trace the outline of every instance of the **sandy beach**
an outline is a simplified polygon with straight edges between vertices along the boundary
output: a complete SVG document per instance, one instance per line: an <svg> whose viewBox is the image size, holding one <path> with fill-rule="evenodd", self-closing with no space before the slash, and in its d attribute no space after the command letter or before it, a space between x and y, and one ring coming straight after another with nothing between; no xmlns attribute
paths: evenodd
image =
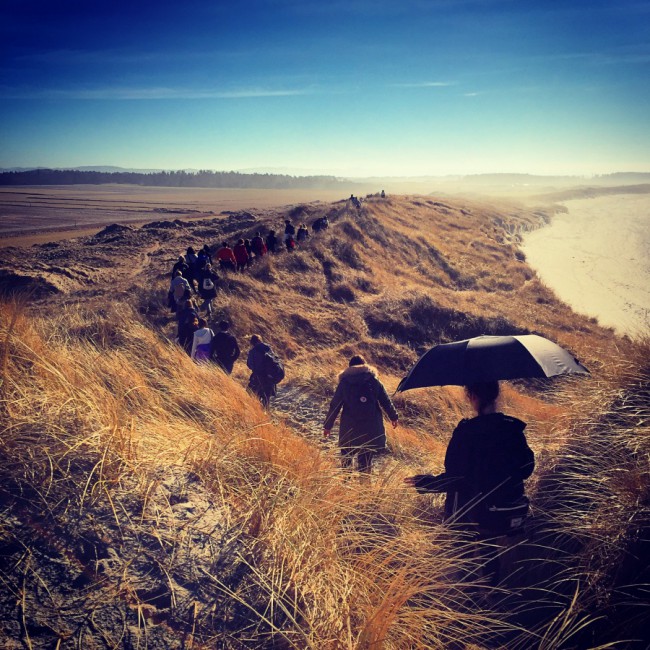
<svg viewBox="0 0 650 650"><path fill-rule="evenodd" d="M522 247L528 262L537 272L541 279L578 312L596 317L602 325L613 327L619 333L635 334L647 332L650 323L650 194L638 195L622 195L565 201L568 213L556 215L550 225L526 235Z"/></svg>

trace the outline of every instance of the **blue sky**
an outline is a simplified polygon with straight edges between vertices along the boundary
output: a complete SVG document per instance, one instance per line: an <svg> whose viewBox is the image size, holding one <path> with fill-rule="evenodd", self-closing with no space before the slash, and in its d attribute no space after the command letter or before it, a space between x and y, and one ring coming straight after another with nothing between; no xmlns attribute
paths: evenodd
<svg viewBox="0 0 650 650"><path fill-rule="evenodd" d="M503 172L586 174L620 171L650 171L650 0L533 1L521 0L265 0L124 2L0 0L0 167L107 165L142 168L286 171L343 175L428 175Z"/></svg>

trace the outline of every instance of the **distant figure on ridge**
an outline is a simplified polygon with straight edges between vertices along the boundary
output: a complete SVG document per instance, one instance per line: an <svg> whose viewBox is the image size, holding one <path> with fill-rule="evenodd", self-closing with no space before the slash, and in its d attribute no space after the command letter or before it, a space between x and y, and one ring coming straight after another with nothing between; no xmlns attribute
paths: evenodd
<svg viewBox="0 0 650 650"><path fill-rule="evenodd" d="M296 243L292 235L287 235L286 239L285 240L285 245L288 252L292 252L295 248L296 247Z"/></svg>
<svg viewBox="0 0 650 650"><path fill-rule="evenodd" d="M258 335L253 335L250 340L251 346L247 359L247 367L252 371L249 380L249 389L256 394L265 408L269 406L271 397L276 395L277 390L276 386L284 377L284 368L279 359L268 344L263 342Z"/></svg>
<svg viewBox="0 0 650 650"><path fill-rule="evenodd" d="M212 361L220 365L227 374L231 374L234 366L234 362L240 357L240 349L235 336L229 331L230 323L224 320L219 323L219 330L214 336L212 340L210 357Z"/></svg>
<svg viewBox="0 0 650 650"><path fill-rule="evenodd" d="M293 238L295 236L296 232L295 227L290 220L286 219L285 222L284 237L285 243L286 245L286 242L289 237Z"/></svg>
<svg viewBox="0 0 650 650"><path fill-rule="evenodd" d="M309 232L307 227L305 223L302 223L299 228L297 234L296 239L298 242L302 242L306 241L309 237Z"/></svg>
<svg viewBox="0 0 650 650"><path fill-rule="evenodd" d="M233 250L236 261L236 269L238 272L242 272L246 269L249 259L249 255L245 244L244 239L240 238L235 246Z"/></svg>
<svg viewBox="0 0 650 650"><path fill-rule="evenodd" d="M374 453L386 448L386 437L382 411L386 413L393 426L397 426L398 414L375 369L367 364L362 356L354 355L349 362L349 367L339 374L339 382L331 402L324 424L323 436L327 439L340 411L341 413L338 442L341 452L342 464L344 468L351 468L356 455L358 472L370 475Z"/></svg>
<svg viewBox="0 0 650 650"><path fill-rule="evenodd" d="M254 256L254 253L251 240L247 239L244 239L244 243L248 256L247 264L246 262L247 267L250 267L252 264Z"/></svg>
<svg viewBox="0 0 650 650"><path fill-rule="evenodd" d="M262 258L266 254L267 250L267 246L264 241L259 231L253 238L251 242L251 246L256 258Z"/></svg>
<svg viewBox="0 0 650 650"><path fill-rule="evenodd" d="M270 230L266 238L266 242L267 250L271 253L276 253L277 239L275 230Z"/></svg>

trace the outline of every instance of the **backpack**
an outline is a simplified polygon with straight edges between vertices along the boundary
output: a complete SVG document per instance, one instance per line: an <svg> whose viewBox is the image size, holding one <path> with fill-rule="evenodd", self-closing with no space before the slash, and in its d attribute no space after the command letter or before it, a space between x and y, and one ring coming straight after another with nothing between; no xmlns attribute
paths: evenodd
<svg viewBox="0 0 650 650"><path fill-rule="evenodd" d="M262 367L264 375L268 381L274 384L280 383L285 377L285 371L282 362L275 353L269 350L264 354Z"/></svg>
<svg viewBox="0 0 650 650"><path fill-rule="evenodd" d="M377 402L376 385L372 377L369 377L360 382L348 382L346 394L344 399L346 404L352 411L352 416L364 417L375 411Z"/></svg>
<svg viewBox="0 0 650 650"><path fill-rule="evenodd" d="M204 277L202 285L202 289L206 291L210 291L214 289L215 286L213 281L208 277Z"/></svg>

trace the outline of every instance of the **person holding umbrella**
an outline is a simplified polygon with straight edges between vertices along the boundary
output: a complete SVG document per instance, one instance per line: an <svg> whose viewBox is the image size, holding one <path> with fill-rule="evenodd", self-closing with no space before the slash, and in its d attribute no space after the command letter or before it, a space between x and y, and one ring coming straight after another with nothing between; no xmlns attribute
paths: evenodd
<svg viewBox="0 0 650 650"><path fill-rule="evenodd" d="M465 525L489 536L514 534L523 530L523 522L528 509L528 501L524 494L524 480L530 476L534 468L534 454L528 445L524 432L526 425L522 420L497 412L497 399L500 391L498 380L473 384L465 387L466 397L476 413L476 417L461 420L454 431L445 455L445 472L437 476L426 474L406 478L405 483L421 492L446 492L445 521Z"/></svg>
<svg viewBox="0 0 650 650"><path fill-rule="evenodd" d="M382 411L386 413L395 428L398 422L398 413L379 378L375 369L367 364L362 356L354 355L349 362L349 367L339 374L339 382L331 402L324 424L323 437L328 438L339 413L342 411L339 429L339 446L341 450L342 464L344 468L350 468L356 455L358 471L366 475L370 474L374 453L384 449L387 444Z"/></svg>
<svg viewBox="0 0 650 650"><path fill-rule="evenodd" d="M434 346L421 357L399 384L397 392L430 386L457 385L465 387L466 395L476 414L473 418L461 420L454 431L445 455L445 472L437 476L425 474L405 478L405 483L421 492L446 492L445 520L477 532L481 539L522 533L529 504L524 492L524 480L530 476L534 468L534 454L528 445L524 432L526 424L518 419L498 412L499 380L519 378L549 378L562 375L588 375L589 371L568 351L544 337L530 334L523 335L481 336ZM486 567L494 584L498 577L499 563L498 556L489 561Z"/></svg>

